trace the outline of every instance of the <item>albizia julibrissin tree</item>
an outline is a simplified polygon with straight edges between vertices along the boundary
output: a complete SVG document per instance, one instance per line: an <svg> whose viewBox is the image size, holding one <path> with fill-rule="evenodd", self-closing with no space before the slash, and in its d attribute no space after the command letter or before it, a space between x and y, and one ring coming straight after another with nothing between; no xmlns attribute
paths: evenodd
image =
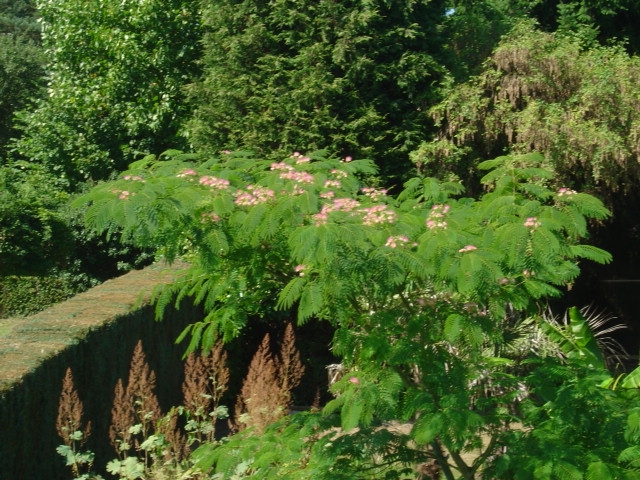
<svg viewBox="0 0 640 480"><path fill-rule="evenodd" d="M149 158L135 164L119 180L101 185L77 202L86 209L87 221L98 230L118 228L139 246L152 247L170 259L185 255L191 263L190 271L156 297L159 313L170 302L187 298L203 306L207 314L180 335L191 340L189 348L211 348L219 338L231 340L254 318L297 318L299 324L313 319L331 322L336 331L331 350L342 359L346 375L333 387L338 396L322 412L284 419L282 423L253 438L250 429L225 445L205 445L194 454L200 468L213 468L225 478L243 477L313 479L397 478L412 465L436 460L447 478L479 479L483 468L494 468L495 478L529 478L527 472L577 473L609 470L633 472L638 438L629 408L640 406L635 389L621 394L598 385L608 377L604 368L593 362L581 330L575 331L566 362L541 356L529 347L522 355L513 354L513 338L524 338L546 300L576 279L581 260L608 262L608 253L580 242L587 234L587 219L603 219L608 213L598 199L554 183L553 173L540 167L540 155L504 157L482 163L486 193L477 199L460 197L461 185L424 177L410 180L398 198L362 182L376 172L369 161L296 154L276 161L231 153L195 164L191 155L168 154L161 160ZM378 427L394 420L411 424L409 433ZM575 416L577 404L581 422L562 422ZM331 428L341 429L342 435L323 435ZM470 449L477 449L473 459L461 455ZM532 459L526 453L534 449L540 454ZM510 429L514 422L527 428Z"/></svg>

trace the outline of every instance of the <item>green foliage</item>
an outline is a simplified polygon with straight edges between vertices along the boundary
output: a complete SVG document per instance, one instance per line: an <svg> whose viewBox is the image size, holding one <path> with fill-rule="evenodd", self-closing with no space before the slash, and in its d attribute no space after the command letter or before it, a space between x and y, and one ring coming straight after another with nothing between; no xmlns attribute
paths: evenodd
<svg viewBox="0 0 640 480"><path fill-rule="evenodd" d="M407 154L429 133L430 123L424 112L436 99L436 86L444 74L440 27L444 20L446 2L440 0L411 2L391 1L353 2L286 0L272 2L260 1L216 0L203 2L204 22L208 28L204 40L205 50L203 79L192 90L191 97L196 106L195 118L190 129L190 138L199 151L216 154L224 149L249 148L261 155L285 155L292 151L326 148L334 155L371 158L380 166L382 175L395 181L406 178L411 166Z"/></svg>
<svg viewBox="0 0 640 480"><path fill-rule="evenodd" d="M479 159L486 159L507 153L527 153L535 150L545 157L565 186L597 193L609 203L617 193L631 191L640 180L635 140L640 119L640 107L636 93L640 74L640 65L637 57L630 56L619 46L596 46L587 49L579 39L540 32L531 22L524 22L503 38L480 74L465 83L452 86L445 95L446 99L430 112L441 129L438 140L424 145L412 156L424 172L436 172L449 159L457 159L457 167L447 166L462 175L467 176L469 167Z"/></svg>
<svg viewBox="0 0 640 480"><path fill-rule="evenodd" d="M35 2L31 0L0 0L0 34L9 34L9 38L24 40L30 40L39 44L40 36L40 27L37 21L37 14Z"/></svg>
<svg viewBox="0 0 640 480"><path fill-rule="evenodd" d="M14 167L1 167L0 172L0 235L0 276L20 274L42 274L50 272L52 268L64 264L70 254L71 232L61 209L69 197L57 188L51 177L35 169L24 170Z"/></svg>
<svg viewBox="0 0 640 480"><path fill-rule="evenodd" d="M590 366L604 369L605 365L602 353L598 346L596 338L590 329L584 318L576 307L572 307L569 311L569 321L568 325L562 326L544 321L540 322L540 326L553 343L557 345L564 355L575 361L580 361Z"/></svg>
<svg viewBox="0 0 640 480"><path fill-rule="evenodd" d="M78 213L70 211L67 205L70 197L55 178L36 167L25 162L17 162L0 167L0 289L2 293L0 303L0 315L7 316L33 314L57 302L128 270L148 264L151 256L119 241L117 233L111 241L85 229Z"/></svg>
<svg viewBox="0 0 640 480"><path fill-rule="evenodd" d="M38 5L42 20L42 35L48 61L49 95L40 101L36 110L22 113L23 137L15 144L20 155L43 166L69 182L68 188L77 190L79 181L105 179L115 170L121 170L140 152L158 152L180 143L179 132L188 110L184 102L182 87L194 78L198 70L195 61L199 55L200 22L198 4L182 0L141 2L137 1L108 2L71 0L59 1L42 0Z"/></svg>
<svg viewBox="0 0 640 480"><path fill-rule="evenodd" d="M376 451L385 467L399 476L408 461L436 459L449 479L456 469L463 478L474 478L489 458L497 455L511 433L510 423L528 419L509 409L529 389L543 391L553 377L537 367L526 386L518 372L531 371L524 362L498 356L504 334L517 319L537 311L548 296L558 296L562 288L575 280L581 259L609 262L610 256L602 250L581 245L588 219L605 219L609 213L596 198L553 185L554 178L539 155L507 156L483 163L485 191L478 199L459 197L462 186L429 178L414 178L397 198L361 182L375 172L370 161L329 159L320 151L307 156L295 154L280 161L259 161L244 153L231 153L206 161L171 151L160 158L148 158L133 165L119 180L100 185L77 201L92 228L122 231L123 237L140 246L155 248L170 260L182 256L193 264L189 272L156 296L159 314L168 303L189 297L205 307L206 317L183 332L182 338L192 335L189 349L236 336L250 318L296 318L300 324L313 317L330 321L336 330L331 350L342 359L346 374L333 388L336 398L327 405L321 418L340 426L341 453L330 454L299 436L291 451L310 451L308 465L289 473L286 449L272 445L269 435L244 443L238 454L233 440L221 450L206 447L200 459L226 478L291 474L293 478L323 478L313 463L356 459L354 449L362 448L369 460ZM369 445L357 432L371 432L391 421L413 422L406 437L380 432L387 440ZM548 367L565 371L550 392L554 396L564 381L569 396L578 395L576 374L556 362ZM470 463L463 459L462 452L480 447L480 454ZM570 471L585 467L568 461L556 467ZM575 338L589 339L587 331L576 329ZM547 408L533 399L531 409ZM590 380L584 387L601 388ZM602 397L618 394L598 391ZM451 454L452 466L443 460Z"/></svg>
<svg viewBox="0 0 640 480"><path fill-rule="evenodd" d="M640 17L640 6L634 0L579 0L575 1L539 0L533 2L532 16L538 20L545 31L557 31L562 34L573 36L583 41L592 42L596 40L603 44L622 41L626 49L632 54L640 53L640 38L635 27Z"/></svg>
<svg viewBox="0 0 640 480"><path fill-rule="evenodd" d="M65 457L66 461L66 465L72 467L75 472L83 468L81 467L88 466L90 468L93 463L95 456L93 452L89 451L84 452L75 450L72 446L66 445L59 445L56 450L61 456ZM74 480L103 480L102 476L91 473L77 473L79 474L74 476ZM80 441L83 434L81 431L76 431L71 436Z"/></svg>
<svg viewBox="0 0 640 480"><path fill-rule="evenodd" d="M44 77L44 69L45 59L42 47L20 33L6 33L0 33L0 165L3 164L8 154L8 144L10 139L18 136L19 132L14 123L14 113L29 107L33 101L42 96L45 84ZM0 9L0 29L3 18Z"/></svg>
<svg viewBox="0 0 640 480"><path fill-rule="evenodd" d="M488 470L488 474L501 478L595 478L599 479L622 478L638 478L640 473L635 466L625 466L617 457L630 446L625 439L625 429L629 410L640 401L637 391L615 392L597 386L607 374L604 370L583 367L584 363L571 362L565 366L546 363L539 366L527 380L535 387L532 399L523 403L523 430L510 432L506 441L509 446L508 453L498 458ZM562 444L565 448L556 448Z"/></svg>
<svg viewBox="0 0 640 480"><path fill-rule="evenodd" d="M38 312L50 305L65 300L75 293L74 289L64 279L51 276L40 277L28 276L7 276L0 278L0 318L15 316L27 316Z"/></svg>
<svg viewBox="0 0 640 480"><path fill-rule="evenodd" d="M532 15L531 11L535 1L519 1L487 0L480 2L473 0L455 0L447 14L445 25L446 45L453 59L447 63L457 81L467 79L469 75L477 73L498 43L501 37L509 31L519 19Z"/></svg>
<svg viewBox="0 0 640 480"><path fill-rule="evenodd" d="M308 412L286 417L271 426L260 437L242 432L226 439L222 447L204 445L192 454L196 468L206 472L214 468L213 479L230 479L253 478L272 479L283 478L331 480L342 480L355 479L362 480L411 478L412 469L408 466L419 458L419 452L409 447L410 439L406 434L382 429L360 429L347 436L335 432L335 416L327 417L316 412Z"/></svg>
<svg viewBox="0 0 640 480"><path fill-rule="evenodd" d="M594 333L585 318L576 308L571 308L565 325L543 320L538 325L560 349L566 362L560 364L550 358L533 360L530 364L534 366L525 380L532 393L521 405L521 428L507 433L508 452L492 461L486 475L504 478L592 478L596 479L639 478L640 472L637 468L636 440L631 433L635 427L635 414L640 398L635 382L639 369L626 376L626 380L614 379L607 370ZM558 449L553 445L564 445L568 448Z"/></svg>

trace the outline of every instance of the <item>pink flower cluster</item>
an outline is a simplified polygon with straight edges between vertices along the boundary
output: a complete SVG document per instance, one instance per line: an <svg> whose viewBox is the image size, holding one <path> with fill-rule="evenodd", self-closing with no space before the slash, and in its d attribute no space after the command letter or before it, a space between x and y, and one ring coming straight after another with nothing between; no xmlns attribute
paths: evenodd
<svg viewBox="0 0 640 480"><path fill-rule="evenodd" d="M364 212L363 224L368 226L372 226L385 223L393 223L397 220L397 215L395 211L389 209L387 205L376 205L371 207L362 209L363 214Z"/></svg>
<svg viewBox="0 0 640 480"><path fill-rule="evenodd" d="M568 196L575 195L577 192L574 190L566 188L562 187L564 188L560 188L557 193L558 196Z"/></svg>
<svg viewBox="0 0 640 480"><path fill-rule="evenodd" d="M279 176L280 178L293 181L297 183L302 183L311 184L316 180L310 173L303 171L297 171L291 166L284 162L275 162L270 165L270 169L273 171L281 171ZM297 161L296 163L305 163L303 162ZM309 157L300 157L300 159Z"/></svg>
<svg viewBox="0 0 640 480"><path fill-rule="evenodd" d="M113 193L117 194L119 199L122 200L126 200L135 195L135 192L124 191L118 190L114 190Z"/></svg>
<svg viewBox="0 0 640 480"><path fill-rule="evenodd" d="M444 219L451 207L447 204L436 204L432 206L432 207L428 217L426 221L426 227L431 230L436 229L444 229L447 227L447 223Z"/></svg>
<svg viewBox="0 0 640 480"><path fill-rule="evenodd" d="M310 162L310 158L306 156L304 156L300 153L296 151L297 152L294 152L290 158L296 159L296 164L306 163Z"/></svg>
<svg viewBox="0 0 640 480"><path fill-rule="evenodd" d="M291 166L284 162L275 162L270 165L270 170L274 171L278 170L283 171L288 171L295 170Z"/></svg>
<svg viewBox="0 0 640 480"><path fill-rule="evenodd" d="M388 191L385 189L378 189L371 187L365 187L361 189L364 194L365 195L369 197L374 201L379 201L382 197L386 196Z"/></svg>
<svg viewBox="0 0 640 480"><path fill-rule="evenodd" d="M191 169L187 169L178 174L176 176L180 178L184 178L194 176L198 175L197 174L197 172L195 170Z"/></svg>
<svg viewBox="0 0 640 480"><path fill-rule="evenodd" d="M293 170L287 171L283 171L279 176L283 179L291 180L297 183L303 183L310 184L314 183L314 177L310 173L303 171L297 171Z"/></svg>
<svg viewBox="0 0 640 480"><path fill-rule="evenodd" d="M297 265L294 269L294 272L298 273L300 276L304 276L305 275L305 271L307 268L307 266L303 264L299 264L301 265Z"/></svg>
<svg viewBox="0 0 640 480"><path fill-rule="evenodd" d="M459 250L459 253L464 253L472 251L477 250L477 247L473 245L467 245Z"/></svg>
<svg viewBox="0 0 640 480"><path fill-rule="evenodd" d="M124 178L124 180L137 181L144 182L144 180L142 177L135 175L126 175L122 178Z"/></svg>
<svg viewBox="0 0 640 480"><path fill-rule="evenodd" d="M275 191L262 187L251 185L246 186L247 191L240 190L234 194L236 197L234 204L241 206L254 206L266 202L275 197Z"/></svg>
<svg viewBox="0 0 640 480"><path fill-rule="evenodd" d="M230 184L229 180L220 178L213 176L202 176L199 180L199 184L210 187L213 189L221 190L225 190L229 188Z"/></svg>
<svg viewBox="0 0 640 480"><path fill-rule="evenodd" d="M201 215L201 221L202 223L213 222L218 222L221 220L220 216L213 212L203 212Z"/></svg>
<svg viewBox="0 0 640 480"><path fill-rule="evenodd" d="M326 224L328 217L329 213L337 211L352 212L357 209L360 205L359 201L348 198L335 198L331 204L327 204L323 205L321 212L313 216L316 225Z"/></svg>
<svg viewBox="0 0 640 480"><path fill-rule="evenodd" d="M341 188L342 183L338 180L326 180L324 184L324 188Z"/></svg>
<svg viewBox="0 0 640 480"><path fill-rule="evenodd" d="M524 226L532 229L532 230L537 228L542 225L541 224L537 219L537 217L528 217L524 223Z"/></svg>
<svg viewBox="0 0 640 480"><path fill-rule="evenodd" d="M339 178L346 178L348 175L348 173L342 170L334 169L332 169L330 173L336 177Z"/></svg>
<svg viewBox="0 0 640 480"><path fill-rule="evenodd" d="M296 161L297 164L306 163L310 162L311 159L310 158L305 156L300 156Z"/></svg>
<svg viewBox="0 0 640 480"><path fill-rule="evenodd" d="M335 192L331 191L325 191L327 192L323 192L318 195L322 198L327 199L333 199L335 196Z"/></svg>
<svg viewBox="0 0 640 480"><path fill-rule="evenodd" d="M325 205L329 211L343 211L347 212L356 210L361 204L356 200L348 198L336 198L331 205Z"/></svg>
<svg viewBox="0 0 640 480"><path fill-rule="evenodd" d="M395 248L409 244L410 241L409 238L403 235L399 235L397 236L392 236L388 237L388 238L385 245L386 247ZM413 246L417 245L414 242Z"/></svg>

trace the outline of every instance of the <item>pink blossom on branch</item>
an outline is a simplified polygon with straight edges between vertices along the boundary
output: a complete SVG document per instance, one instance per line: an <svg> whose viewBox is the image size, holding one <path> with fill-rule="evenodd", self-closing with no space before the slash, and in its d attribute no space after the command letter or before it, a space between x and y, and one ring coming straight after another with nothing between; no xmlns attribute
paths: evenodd
<svg viewBox="0 0 640 480"><path fill-rule="evenodd" d="M436 204L432 206L432 207L428 217L425 223L426 228L431 230L438 229L445 229L447 226L447 222L444 220L446 215L450 211L450 206L447 204Z"/></svg>
<svg viewBox="0 0 640 480"><path fill-rule="evenodd" d="M230 184L229 180L220 178L213 176L202 176L199 180L199 184L210 187L214 189L221 190L225 190L229 188Z"/></svg>
<svg viewBox="0 0 640 480"><path fill-rule="evenodd" d="M267 188L251 185L247 185L246 191L240 190L235 193L236 200L233 202L239 206L254 206L268 201L275 198L275 192L272 190Z"/></svg>
<svg viewBox="0 0 640 480"><path fill-rule="evenodd" d="M135 195L135 192L131 192L124 190L125 191L117 190L112 191L117 195L120 200L126 200Z"/></svg>
<svg viewBox="0 0 640 480"><path fill-rule="evenodd" d="M195 176L197 175L197 172L193 169L186 169L176 175L179 178L185 178Z"/></svg>
<svg viewBox="0 0 640 480"><path fill-rule="evenodd" d="M144 182L144 180L142 177L135 175L126 175L122 178L125 180L135 181Z"/></svg>
<svg viewBox="0 0 640 480"><path fill-rule="evenodd" d="M363 209L362 212L364 213L363 224L369 226L394 223L397 219L397 215L395 211L391 210L387 205L376 205L371 207Z"/></svg>
<svg viewBox="0 0 640 480"><path fill-rule="evenodd" d="M385 189L378 189L371 187L364 187L360 190L364 193L363 194L369 197L374 201L379 201L382 197L386 196L388 191Z"/></svg>
<svg viewBox="0 0 640 480"><path fill-rule="evenodd" d="M308 172L291 170L287 170L280 173L280 178L295 181L293 182L310 184L314 183L314 176Z"/></svg>
<svg viewBox="0 0 640 480"><path fill-rule="evenodd" d="M396 248L399 246L406 245L410 242L409 238L403 235L397 235L399 236L394 236L388 237L387 241L385 245L386 246L392 248Z"/></svg>
<svg viewBox="0 0 640 480"><path fill-rule="evenodd" d="M575 195L577 192L574 190L568 188L562 187L564 188L560 188L557 193L558 196L568 196Z"/></svg>
<svg viewBox="0 0 640 480"><path fill-rule="evenodd" d="M327 224L329 213L337 211L351 212L357 209L360 205L359 201L348 198L334 198L332 203L323 205L321 211L313 216L314 222L316 226Z"/></svg>
<svg viewBox="0 0 640 480"><path fill-rule="evenodd" d="M221 218L220 216L213 212L203 212L201 215L201 221L202 223L213 222L218 222L222 219Z"/></svg>
<svg viewBox="0 0 640 480"><path fill-rule="evenodd" d="M528 217L524 223L524 226L532 229L532 230L537 228L542 225L541 224L537 219L537 217Z"/></svg>

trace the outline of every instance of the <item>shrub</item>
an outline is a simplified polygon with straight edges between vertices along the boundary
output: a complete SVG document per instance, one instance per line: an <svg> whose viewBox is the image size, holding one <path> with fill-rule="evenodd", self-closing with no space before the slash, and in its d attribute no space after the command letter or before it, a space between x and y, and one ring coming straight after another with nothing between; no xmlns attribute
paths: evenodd
<svg viewBox="0 0 640 480"><path fill-rule="evenodd" d="M27 316L38 312L51 305L65 300L75 293L69 284L62 278L51 276L9 276L0 278L0 317L19 316Z"/></svg>

